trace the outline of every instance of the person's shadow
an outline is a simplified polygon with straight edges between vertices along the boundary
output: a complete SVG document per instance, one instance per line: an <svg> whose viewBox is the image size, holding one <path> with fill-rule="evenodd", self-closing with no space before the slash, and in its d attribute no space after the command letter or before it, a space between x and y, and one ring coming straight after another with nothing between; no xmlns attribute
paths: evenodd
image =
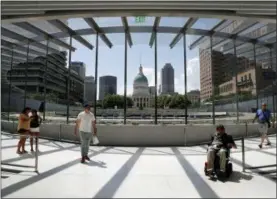
<svg viewBox="0 0 277 199"><path fill-rule="evenodd" d="M241 183L239 182L242 180L246 180L248 181L252 179L253 177L253 176L242 172L234 171L233 172L230 176L229 178L221 178L223 179L219 178L218 180L224 183L227 182Z"/></svg>
<svg viewBox="0 0 277 199"><path fill-rule="evenodd" d="M96 161L91 160L85 164L89 166L94 166L102 168L107 168L106 163L101 161Z"/></svg>

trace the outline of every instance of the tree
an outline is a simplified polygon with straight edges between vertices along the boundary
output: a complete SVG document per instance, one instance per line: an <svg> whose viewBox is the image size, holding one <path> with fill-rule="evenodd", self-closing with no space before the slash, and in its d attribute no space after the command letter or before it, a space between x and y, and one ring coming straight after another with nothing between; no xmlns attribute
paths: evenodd
<svg viewBox="0 0 277 199"><path fill-rule="evenodd" d="M131 108L132 106L133 108L133 101L131 97L127 97L127 107ZM123 96L123 98L124 98L124 97Z"/></svg>
<svg viewBox="0 0 277 199"><path fill-rule="evenodd" d="M184 95L177 94L172 96L167 96L167 97L163 99L164 105L166 104L170 108L174 109L176 108L183 109L189 107L191 105L191 101L189 101L187 97Z"/></svg>
<svg viewBox="0 0 277 199"><path fill-rule="evenodd" d="M160 95L162 96L158 96L157 104L158 108L163 108L169 106L169 104L171 100L171 96L165 95Z"/></svg>
<svg viewBox="0 0 277 199"><path fill-rule="evenodd" d="M103 104L103 108L114 108L116 106L119 108L124 108L124 96L120 95L107 95L104 97ZM131 98L129 97L126 98L127 103L127 107L131 107L133 106L133 102Z"/></svg>

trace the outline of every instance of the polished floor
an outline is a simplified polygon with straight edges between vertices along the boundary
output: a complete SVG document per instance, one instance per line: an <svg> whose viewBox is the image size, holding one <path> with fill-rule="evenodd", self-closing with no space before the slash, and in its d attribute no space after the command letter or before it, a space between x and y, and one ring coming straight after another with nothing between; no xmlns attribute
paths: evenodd
<svg viewBox="0 0 277 199"><path fill-rule="evenodd" d="M184 147L145 148L125 147L90 147L90 153L91 161L86 164L80 164L80 150L78 145L44 140L40 140L39 153L39 175L30 168L13 167L5 165L1 165L2 171L2 197L11 198L46 198L50 197L67 198L128 198L126 197L136 198L140 197L147 198L186 198L190 197L197 198L236 198L240 197L255 198L276 198L276 166L260 169L242 171L242 163L241 142L237 141L238 149L234 149L231 153L234 170L233 174L227 181L213 181L204 175L203 168L204 162L206 158L206 146ZM258 149L259 138L254 138L245 141L245 157L247 166L259 166L276 164L276 135L270 137L273 146L267 146L262 149ZM17 140L9 135L2 133L2 163L18 164L23 165L35 165L34 155L30 153L20 156L15 153ZM30 150L30 146L28 144L25 149Z"/></svg>

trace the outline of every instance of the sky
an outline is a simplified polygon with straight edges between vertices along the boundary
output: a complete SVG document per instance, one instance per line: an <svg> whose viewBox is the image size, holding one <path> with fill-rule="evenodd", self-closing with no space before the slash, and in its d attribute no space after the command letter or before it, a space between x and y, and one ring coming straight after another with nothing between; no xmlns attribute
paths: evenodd
<svg viewBox="0 0 277 199"><path fill-rule="evenodd" d="M151 49L148 44L152 33L130 33L134 44L130 49L128 45L127 74L127 95L131 95L133 90L133 80L138 73L140 64L143 66L143 71L146 77L148 78L149 86L154 86L154 69L155 65L154 58L154 45ZM124 34L114 33L116 34L105 34L114 45L111 49L107 47L103 41L99 38L98 71L98 77L106 75L112 75L117 77L117 93L124 95ZM184 93L184 60L183 37L173 49L170 49L169 45L175 36L175 34L166 34L158 33L157 37L158 43L157 57L158 59L158 86L161 82L160 77L162 67L167 63L171 63L174 69L175 77L175 92ZM188 91L195 89L200 89L199 51L197 47L193 50L189 50L188 46L200 36L190 35L186 35L187 53L187 81ZM73 39L73 46L78 49L72 53L72 61L83 61L86 65L86 76L90 75L94 76L95 66L95 47L92 51L85 47L77 41ZM174 17L163 17L160 22L160 26L182 27L184 25L188 18ZM107 17L105 18L94 18L100 27L123 26L120 17ZM217 19L204 19L204 18L197 21L192 27L192 28L209 30L220 21ZM89 27L83 19L70 19L68 22L68 26L75 30L89 28ZM146 17L144 23L136 23L135 17L129 17L127 18L129 26L152 26L154 22L155 17ZM95 46L95 35L89 36L82 36Z"/></svg>

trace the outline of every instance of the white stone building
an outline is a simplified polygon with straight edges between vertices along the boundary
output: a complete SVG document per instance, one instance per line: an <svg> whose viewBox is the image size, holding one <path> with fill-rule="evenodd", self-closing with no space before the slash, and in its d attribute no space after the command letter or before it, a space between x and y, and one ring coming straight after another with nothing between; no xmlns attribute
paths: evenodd
<svg viewBox="0 0 277 199"><path fill-rule="evenodd" d="M143 68L144 67L140 66L138 75L135 78L133 84L133 93L132 97L134 105L134 107L142 107L142 108L146 107L150 107L151 101L150 102L150 97L148 81L147 77L143 74Z"/></svg>

